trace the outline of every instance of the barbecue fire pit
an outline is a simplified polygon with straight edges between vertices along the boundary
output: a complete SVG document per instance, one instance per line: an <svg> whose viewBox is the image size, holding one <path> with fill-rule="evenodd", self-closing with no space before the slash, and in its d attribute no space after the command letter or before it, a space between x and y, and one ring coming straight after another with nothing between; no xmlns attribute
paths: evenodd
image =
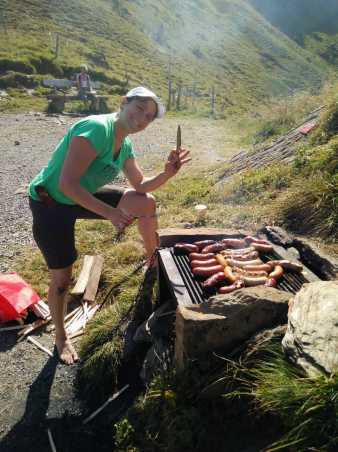
<svg viewBox="0 0 338 452"><path fill-rule="evenodd" d="M216 294L216 288L211 288L205 289L202 285L203 280L192 273L188 256L177 252L174 247L175 243L179 242L192 243L201 240L213 239L218 241L223 239L244 238L245 234L204 234L197 230L195 236L193 230L189 230L189 234L182 233L178 235L166 236L161 236L161 244L170 245L166 247L162 247L159 251L159 268L158 272L159 292L160 303L169 300L173 300L178 305L198 304L206 301L211 296ZM293 271L285 271L282 277L278 280L276 288L294 294L299 291L304 283L315 281L319 281L318 277L302 264L303 270L300 274ZM284 248L270 243L274 248L272 252L266 253L260 253L260 259L265 262L284 259L296 261Z"/></svg>

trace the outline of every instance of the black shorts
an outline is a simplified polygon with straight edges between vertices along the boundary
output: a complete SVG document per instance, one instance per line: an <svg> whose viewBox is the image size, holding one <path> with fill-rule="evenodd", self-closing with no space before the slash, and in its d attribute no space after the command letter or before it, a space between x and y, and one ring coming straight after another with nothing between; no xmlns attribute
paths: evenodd
<svg viewBox="0 0 338 452"><path fill-rule="evenodd" d="M59 203L55 201L52 206L47 205L42 202L29 198L29 202L33 218L33 235L36 242L45 259L49 269L58 269L65 268L73 264L77 258L77 251L75 245L75 236L74 232L76 219L103 219L102 217L78 205L70 205ZM104 202L116 208L125 190L125 188L115 187L104 187L97 192L94 196Z"/></svg>

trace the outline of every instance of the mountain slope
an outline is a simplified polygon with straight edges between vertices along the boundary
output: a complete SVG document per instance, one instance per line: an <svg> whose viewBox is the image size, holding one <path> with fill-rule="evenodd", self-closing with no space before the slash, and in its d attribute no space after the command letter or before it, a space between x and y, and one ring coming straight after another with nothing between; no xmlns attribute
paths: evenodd
<svg viewBox="0 0 338 452"><path fill-rule="evenodd" d="M169 56L172 62L171 70L174 86L180 81L186 89L193 90L206 97L214 85L218 94L217 102L225 108L246 105L268 96L288 93L292 90L318 86L325 78L329 70L326 63L310 54L272 26L245 0L75 0L0 0L0 59L24 60L33 66L32 71L40 73L42 64L36 64L36 58L49 63L42 73L50 72L53 76L69 76L76 71L81 62L88 62L95 78L102 80L111 94L121 94L126 77L130 79L129 85L144 83L159 91L162 96L166 96L167 72ZM59 34L60 44L57 59L53 55L56 33ZM8 69L0 62L0 88L2 78Z"/></svg>

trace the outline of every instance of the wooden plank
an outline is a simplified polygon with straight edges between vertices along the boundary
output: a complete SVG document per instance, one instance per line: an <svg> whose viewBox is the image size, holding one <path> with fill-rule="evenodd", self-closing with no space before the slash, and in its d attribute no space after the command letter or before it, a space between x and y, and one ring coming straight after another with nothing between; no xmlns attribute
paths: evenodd
<svg viewBox="0 0 338 452"><path fill-rule="evenodd" d="M85 292L84 297L83 296L84 301L92 302L96 299L95 298L98 288L100 278L103 266L104 258L98 255L94 257L94 261L91 270L88 283L87 284Z"/></svg>
<svg viewBox="0 0 338 452"><path fill-rule="evenodd" d="M71 291L72 296L73 295L83 295L86 289L87 283L88 285L89 278L94 261L94 256L86 255L84 257L83 265L78 279L75 286L74 287Z"/></svg>
<svg viewBox="0 0 338 452"><path fill-rule="evenodd" d="M172 294L173 298L177 300L178 305L182 306L186 305L190 305L193 303L183 280L179 272L171 254L168 249L159 250L159 260L161 268L167 281L169 282L168 287Z"/></svg>

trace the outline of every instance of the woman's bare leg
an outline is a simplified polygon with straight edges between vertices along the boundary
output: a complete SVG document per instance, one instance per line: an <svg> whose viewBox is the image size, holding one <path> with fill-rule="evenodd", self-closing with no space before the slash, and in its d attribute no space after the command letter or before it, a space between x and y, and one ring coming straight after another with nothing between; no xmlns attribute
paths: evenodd
<svg viewBox="0 0 338 452"><path fill-rule="evenodd" d="M67 364L72 364L78 360L78 356L67 335L65 327L64 320L66 309L66 300L67 290L70 284L72 273L72 266L61 269L51 269L50 272L51 278L48 296L48 303L53 321L55 326L55 344L57 348L60 360Z"/></svg>
<svg viewBox="0 0 338 452"><path fill-rule="evenodd" d="M156 213L156 203L154 197L149 194L140 194L133 190L127 190L122 197L117 207L124 210L129 214L137 218L138 220L138 228L141 236L142 236L147 256L150 258L153 254L155 250L159 245L158 234L157 235L158 223Z"/></svg>

